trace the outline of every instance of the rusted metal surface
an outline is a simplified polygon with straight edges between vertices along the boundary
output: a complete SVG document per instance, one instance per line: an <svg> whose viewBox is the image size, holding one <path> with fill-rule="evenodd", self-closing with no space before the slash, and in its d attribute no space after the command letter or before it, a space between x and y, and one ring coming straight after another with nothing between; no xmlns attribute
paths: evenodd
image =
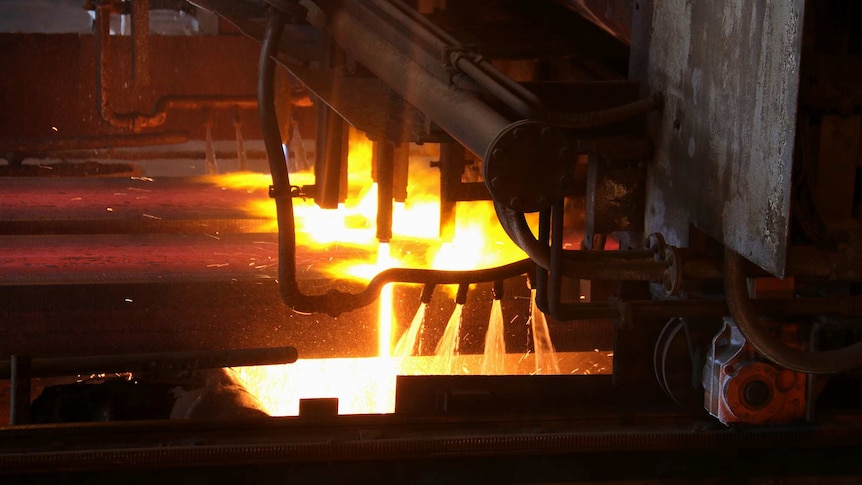
<svg viewBox="0 0 862 485"><path fill-rule="evenodd" d="M61 138L94 137L123 133L100 119L96 98L96 71L95 36L83 34L4 34L0 35L0 71L17 74L0 79L0 102L6 115L0 118L0 134L11 140L54 137ZM107 94L116 112L149 111L166 107L156 105L164 97L217 96L247 100L255 94L256 62L260 46L243 36L156 36L150 37L150 66L152 77L148 87L135 90L135 96L129 96L122 82L131 82L131 39L127 36L110 36L112 55L110 67L115 82ZM204 118L199 105L173 105L160 132L187 132L190 137L202 139ZM233 109L219 107L213 111L214 120L213 137L218 140L232 140L236 136L232 121ZM244 135L252 140L260 137L254 106L244 105L240 111L244 120ZM0 145L0 150L11 151L6 146Z"/></svg>
<svg viewBox="0 0 862 485"><path fill-rule="evenodd" d="M647 231L664 233L670 244L687 246L690 223L722 242L775 275L784 275L789 223L789 208L804 0L786 2L740 1L715 3L676 1L641 1L635 13L631 75L651 91L665 94L663 113L653 119L652 130L656 140L655 157L648 176Z"/></svg>
<svg viewBox="0 0 862 485"><path fill-rule="evenodd" d="M149 86L150 80L150 65L149 30L150 4L149 0L137 0L132 3L132 11L131 15L132 23L132 30L131 34L133 39L132 50L133 63L132 74L136 88Z"/></svg>
<svg viewBox="0 0 862 485"><path fill-rule="evenodd" d="M110 93L117 91L115 85L117 81L124 81L122 85L127 86L128 82L115 74L124 72L117 69L112 59L114 55L111 39L110 26L112 6L108 4L99 4L96 9L95 30L97 64L96 81L96 93L100 117L113 127L126 132L140 133L145 130L162 126L167 120L169 109L189 109L199 111L222 108L236 110L240 108L255 108L256 104L253 96L238 97L204 96L165 96L159 99L152 110L140 109L122 112L115 109ZM141 32L147 23L137 19L148 16L146 2L135 3L135 10L132 15L134 24L131 64L131 71L126 75L132 77L135 88L149 84L149 41L148 32ZM211 137L210 130L212 123L211 115L204 111L207 140ZM123 93L128 98L135 98L136 91L132 89L131 93ZM142 69L146 71L146 75L141 74ZM139 11L143 6L144 12Z"/></svg>

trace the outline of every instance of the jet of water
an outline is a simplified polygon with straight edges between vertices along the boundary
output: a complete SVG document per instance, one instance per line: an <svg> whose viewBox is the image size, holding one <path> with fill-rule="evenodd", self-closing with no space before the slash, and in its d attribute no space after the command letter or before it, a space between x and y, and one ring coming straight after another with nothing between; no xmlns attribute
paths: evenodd
<svg viewBox="0 0 862 485"><path fill-rule="evenodd" d="M456 373L455 365L457 356L459 352L459 338L461 319L463 308L463 304L456 304L454 311L446 325L443 335L436 348L434 358L431 369L433 375L447 375Z"/></svg>
<svg viewBox="0 0 862 485"><path fill-rule="evenodd" d="M425 319L428 303L422 303L418 309L408 329L403 333L398 342L395 349L394 356L400 358L409 357L415 354L419 333Z"/></svg>
<svg viewBox="0 0 862 485"><path fill-rule="evenodd" d="M489 322L489 327L486 335L483 359L482 358L481 373L484 375L498 375L505 374L505 358L506 354L503 321L502 309L500 300L494 299L492 305Z"/></svg>
<svg viewBox="0 0 862 485"><path fill-rule="evenodd" d="M556 351L551 339L545 315L537 308L535 300L536 296L536 290L531 290L531 319L536 367L536 374L559 374L560 371L557 359Z"/></svg>

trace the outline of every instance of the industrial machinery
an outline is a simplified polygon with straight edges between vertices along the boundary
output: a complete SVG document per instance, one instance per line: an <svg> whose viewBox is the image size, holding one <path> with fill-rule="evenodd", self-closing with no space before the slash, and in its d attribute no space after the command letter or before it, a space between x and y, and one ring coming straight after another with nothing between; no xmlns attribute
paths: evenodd
<svg viewBox="0 0 862 485"><path fill-rule="evenodd" d="M101 0L85 2L93 33L61 34L0 33L3 72L22 71L3 80L0 149L7 162L0 183L0 279L3 313L0 376L8 379L11 424L0 429L0 473L52 480L153 480L170 470L179 481L197 478L368 482L561 483L596 480L685 479L852 481L860 475L862 345L859 334L862 231L856 177L860 160L861 8L852 2L505 0ZM156 35L158 12L178 14L204 35ZM355 388L372 407L356 407L338 388ZM357 260L372 268L356 281ZM474 222L480 237L464 243Z"/></svg>

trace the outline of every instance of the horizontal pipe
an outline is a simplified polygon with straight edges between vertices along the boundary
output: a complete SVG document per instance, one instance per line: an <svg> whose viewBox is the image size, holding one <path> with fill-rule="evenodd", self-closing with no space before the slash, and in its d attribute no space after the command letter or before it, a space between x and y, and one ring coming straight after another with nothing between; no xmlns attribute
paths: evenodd
<svg viewBox="0 0 862 485"><path fill-rule="evenodd" d="M532 99L525 99L521 92L510 89L507 84L500 83L500 79L489 72L493 69L490 65L484 66L488 62L481 59L475 60L466 55L459 53L453 53L451 57L453 66L471 78L480 86L496 97L519 115L526 119L541 120L546 116L540 101L534 95Z"/></svg>
<svg viewBox="0 0 862 485"><path fill-rule="evenodd" d="M30 377L51 377L132 372L179 372L199 369L282 364L295 362L298 356L296 348L291 347L261 348L155 353L57 358L32 358L30 368ZM7 379L11 376L10 362L0 360L0 378Z"/></svg>
<svg viewBox="0 0 862 485"><path fill-rule="evenodd" d="M329 26L337 43L384 82L417 108L464 146L479 156L484 156L497 136L511 122L470 93L450 88L448 83L436 78L414 61L408 53L409 46L396 46L387 41L376 32L373 24L361 21L348 9L342 8L332 12ZM353 5L356 9L362 6Z"/></svg>
<svg viewBox="0 0 862 485"><path fill-rule="evenodd" d="M587 129L628 120L638 116L643 115L660 108L662 99L659 93L627 104L603 110L579 113L555 113L550 116L550 124L563 128L572 129Z"/></svg>

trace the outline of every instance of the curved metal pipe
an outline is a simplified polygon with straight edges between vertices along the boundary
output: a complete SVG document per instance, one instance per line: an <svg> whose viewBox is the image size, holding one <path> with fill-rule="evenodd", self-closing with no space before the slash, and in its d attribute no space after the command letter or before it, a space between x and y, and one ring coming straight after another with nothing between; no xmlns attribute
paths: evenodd
<svg viewBox="0 0 862 485"><path fill-rule="evenodd" d="M163 125L167 119L167 114L170 109L200 109L204 107L217 108L254 108L256 104L254 98L238 96L165 96L159 99L153 108L153 112L148 114L138 112L118 113L113 110L109 101L109 94L111 82L110 18L111 4L101 4L96 8L95 31L97 63L96 79L97 83L97 94L99 113L102 119L114 127L134 132Z"/></svg>
<svg viewBox="0 0 862 485"><path fill-rule="evenodd" d="M540 243L533 234L523 214L509 208L499 201L494 200L494 205L495 211L503 229L513 242L526 253L528 257L540 267L546 269L550 269L550 250L548 246Z"/></svg>
<svg viewBox="0 0 862 485"><path fill-rule="evenodd" d="M747 275L745 271L745 259L729 248L725 252L725 278L724 282L728 308L740 331L759 353L776 364L798 372L821 374L844 372L862 367L862 342L839 349L826 351L805 351L787 346L763 327L759 321L753 303L748 294Z"/></svg>
<svg viewBox="0 0 862 485"><path fill-rule="evenodd" d="M378 296L384 285L394 282L429 284L465 284L494 281L513 277L533 271L534 265L529 259L494 268L465 271L448 271L398 268L386 270L375 276L360 293L347 293L332 289L328 293L317 295L307 295L302 292L296 279L296 256L295 223L289 174L282 146L274 102L274 77L276 64L274 59L287 16L275 8L271 14L262 43L259 65L258 100L262 130L273 183L270 192L276 203L279 232L279 287L283 302L300 312L324 312L334 316L372 303Z"/></svg>
<svg viewBox="0 0 862 485"><path fill-rule="evenodd" d="M459 52L455 52L450 56L451 62L454 67L468 76L480 86L496 97L519 115L527 119L542 120L547 118L543 104L535 95L500 72L484 59L479 56L474 56Z"/></svg>
<svg viewBox="0 0 862 485"><path fill-rule="evenodd" d="M551 113L549 124L562 128L571 129L587 129L627 120L650 112L659 109L662 103L662 97L659 93L652 96L619 106L602 110L580 113Z"/></svg>

